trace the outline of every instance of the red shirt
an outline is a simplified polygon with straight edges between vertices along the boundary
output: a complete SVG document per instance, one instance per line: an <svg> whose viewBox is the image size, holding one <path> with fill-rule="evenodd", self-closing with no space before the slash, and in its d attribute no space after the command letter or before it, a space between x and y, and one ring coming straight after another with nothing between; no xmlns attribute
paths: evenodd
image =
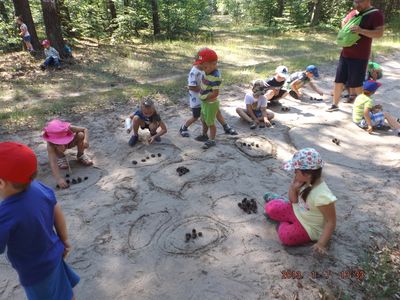
<svg viewBox="0 0 400 300"><path fill-rule="evenodd" d="M342 56L346 58L361 59L368 60L370 56L372 41L372 39L367 37L363 35L360 35L361 37L356 44L350 47L344 47L342 51ZM384 25L384 17L381 11L379 10L366 15L362 19L360 25L359 25L362 29L373 30ZM347 18L351 15L354 14L354 10L347 15L345 19L347 21L351 18Z"/></svg>

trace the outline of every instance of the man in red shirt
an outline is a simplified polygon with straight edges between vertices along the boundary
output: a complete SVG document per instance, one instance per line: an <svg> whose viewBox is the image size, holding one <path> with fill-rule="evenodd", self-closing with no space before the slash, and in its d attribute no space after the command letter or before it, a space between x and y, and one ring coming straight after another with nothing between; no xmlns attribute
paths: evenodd
<svg viewBox="0 0 400 300"><path fill-rule="evenodd" d="M372 39L382 37L384 30L384 17L381 11L377 10L363 16L359 26L356 25L351 28L352 31L359 34L361 38L352 46L343 48L340 57L336 72L333 100L332 106L327 110L330 112L338 110L338 106L343 88L345 84L354 91L354 93L358 95L362 92L362 87L366 72L367 66L371 51ZM370 0L354 0L354 9L359 13L363 13L373 8ZM349 18L346 17L342 25L342 26L353 16L349 16ZM355 15L354 10L350 14Z"/></svg>

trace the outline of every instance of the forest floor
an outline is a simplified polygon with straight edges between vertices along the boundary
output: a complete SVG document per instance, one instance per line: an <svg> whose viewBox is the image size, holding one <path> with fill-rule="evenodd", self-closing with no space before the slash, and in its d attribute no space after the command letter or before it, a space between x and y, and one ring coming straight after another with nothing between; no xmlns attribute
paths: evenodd
<svg viewBox="0 0 400 300"><path fill-rule="evenodd" d="M339 52L331 34L314 32L268 36L263 33L229 28L220 23L208 41L167 41L144 44L139 42L124 46L97 45L89 40L76 41L75 53L76 63L60 71L39 71L39 63L25 53L0 55L0 140L14 140L29 144L37 153L40 167L39 178L51 186L56 187L49 170L45 144L40 137L42 126L52 118L58 117L89 128L91 146L88 152L95 162L95 168L83 168L74 163L74 151L70 152L74 177L89 176L88 180L56 193L66 215L70 237L74 249L68 261L82 278L76 289L77 299L340 299L399 299L400 249L398 243L400 231L399 221L400 139L391 132L378 131L371 136L351 124L351 104L342 104L340 112L330 113L325 111L331 100L330 93ZM285 196L292 176L281 169L281 165L296 150L307 146L316 148L327 162L324 171L325 179L337 198L337 228L330 244L329 255L322 257L312 254L311 245L292 248L283 247L278 240L274 224L264 219L262 195L268 190ZM220 56L220 67L224 80L220 100L223 114L229 123L239 131L239 136L226 136L219 127L216 147L204 152L193 137L201 131L200 124L192 125L190 138L179 137L179 126L191 115L187 105L186 82L196 49L206 45L214 48ZM325 93L322 103L307 99L319 96L307 90L305 99L301 101L287 97L280 102L292 109L288 112L281 111L281 106L274 107L277 124L272 128L252 131L236 117L235 108L242 105L244 94L249 90L251 79L269 77L277 65L286 64L291 72L304 69L310 63L319 65L321 78L317 83ZM129 137L123 129L124 118L134 109L141 98L149 95L156 99L161 115L167 124L169 131L160 144L148 145L144 142L131 149L127 144ZM383 85L374 99L394 115L400 118L400 63L399 42L384 38L374 45L376 61L382 64L384 72ZM5 257L0 256L0 299L24 299L16 274ZM244 214L237 205L244 197L256 199L259 208L257 214ZM202 232L204 237L185 243L185 233L194 229ZM176 168L186 166L191 172L179 177ZM333 138L340 139L340 146L331 142ZM242 143L258 145L244 148Z"/></svg>

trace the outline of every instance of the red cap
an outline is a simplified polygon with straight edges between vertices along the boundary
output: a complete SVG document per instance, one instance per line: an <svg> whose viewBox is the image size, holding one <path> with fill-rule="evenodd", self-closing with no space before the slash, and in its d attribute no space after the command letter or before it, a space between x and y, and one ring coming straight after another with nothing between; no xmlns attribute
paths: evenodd
<svg viewBox="0 0 400 300"><path fill-rule="evenodd" d="M50 41L46 39L42 41L41 45L43 46L50 45Z"/></svg>
<svg viewBox="0 0 400 300"><path fill-rule="evenodd" d="M15 183L30 183L34 174L36 173L37 169L37 159L35 154L32 149L25 145L13 142L2 142L0 145L0 177L1 179Z"/></svg>
<svg viewBox="0 0 400 300"><path fill-rule="evenodd" d="M194 63L194 65L198 65L205 62L210 62L217 61L218 59L218 57L215 51L211 49L207 48L202 48L197 54L196 59Z"/></svg>

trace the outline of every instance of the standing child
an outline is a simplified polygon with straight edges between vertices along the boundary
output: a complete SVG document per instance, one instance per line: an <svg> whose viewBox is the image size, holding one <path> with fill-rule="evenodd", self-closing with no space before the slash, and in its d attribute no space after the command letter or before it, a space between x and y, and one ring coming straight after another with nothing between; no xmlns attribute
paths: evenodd
<svg viewBox="0 0 400 300"><path fill-rule="evenodd" d="M201 82L204 73L201 68L201 65L194 65L191 70L188 77L189 100L189 104L192 111L192 117L187 120L180 128L180 133L182 137L189 137L189 133L188 129L190 125L197 121L201 115L201 102L200 98ZM237 132L227 123L222 115L219 109L216 117L218 121L223 127L226 134L237 135ZM202 51L205 49L201 49L198 53Z"/></svg>
<svg viewBox="0 0 400 300"><path fill-rule="evenodd" d="M132 124L128 130L130 132L133 126L133 134L128 142L130 146L134 146L138 142L139 138L139 126L142 130L147 129L150 131L150 137L148 141L151 145L154 141L159 142L161 141L161 136L167 133L167 128L164 122L162 121L160 116L157 112L154 103L151 99L144 99L141 103L140 108L128 117L131 119ZM157 132L158 128L160 130Z"/></svg>
<svg viewBox="0 0 400 300"><path fill-rule="evenodd" d="M60 174L59 169L68 169L69 165L65 154L65 150L77 147L77 159L83 166L90 166L94 164L84 152L89 146L88 128L74 126L67 122L55 119L50 121L44 129L43 138L47 143L47 149L50 166L54 177L56 179L57 183L60 188L67 188L68 184Z"/></svg>
<svg viewBox="0 0 400 300"><path fill-rule="evenodd" d="M52 65L56 67L59 71L61 68L60 61L60 57L58 51L54 48L50 46L50 44L49 40L44 40L42 41L42 45L44 48L44 53L46 58L44 62L41 66L41 69L44 70L49 66Z"/></svg>
<svg viewBox="0 0 400 300"><path fill-rule="evenodd" d="M302 96L302 92L300 90L304 85L309 84L312 89L321 96L323 96L323 92L311 81L311 78L319 78L318 68L314 65L308 65L305 71L301 71L291 74L287 82L291 90L289 93L293 98L298 99Z"/></svg>
<svg viewBox="0 0 400 300"><path fill-rule="evenodd" d="M205 73L202 77L201 88L200 93L201 107L202 133L196 140L205 142L202 148L207 149L216 145L215 139L216 133L216 128L215 124L216 116L219 110L219 102L218 98L219 92L219 88L222 82L221 74L217 68L218 57L215 51L208 48L204 48L198 52L198 55L194 65L198 65L201 70ZM210 128L210 135L207 134Z"/></svg>
<svg viewBox="0 0 400 300"><path fill-rule="evenodd" d="M289 171L294 170L294 177L288 192L289 198L289 202L279 199L266 199L265 211L268 217L279 222L278 233L279 238L284 245L289 246L295 246L305 244L312 241L318 241L313 246L314 250L322 254L326 254L326 247L336 227L336 213L335 206L336 198L322 178L322 172L323 162L319 153L314 148L304 148L295 153L292 159L285 164L284 168Z"/></svg>
<svg viewBox="0 0 400 300"><path fill-rule="evenodd" d="M384 125L386 119L392 129L394 129L397 135L400 136L400 123L396 121L396 118L386 112L382 112L382 105L374 105L373 99L371 97L375 92L381 85L381 83L375 81L369 80L371 81L365 81L363 85L363 91L354 101L352 117L354 122L361 128L366 129L368 133L372 133L373 129L381 127Z"/></svg>
<svg viewBox="0 0 400 300"><path fill-rule="evenodd" d="M267 110L267 100L264 95L266 93L265 82L262 80L257 80L253 83L252 93L246 93L244 100L246 108L237 108L236 111L241 118L250 124L250 129L256 129L258 125L261 128L270 127L271 125L270 120L272 120L274 116L274 112Z"/></svg>
<svg viewBox="0 0 400 300"><path fill-rule="evenodd" d="M26 24L23 23L23 19L22 16L18 16L20 17L17 17L16 22L20 27L20 31L19 35L22 37L27 49L29 52L33 52L34 51L33 47L31 43L31 37Z"/></svg>
<svg viewBox="0 0 400 300"><path fill-rule="evenodd" d="M63 261L72 249L69 242L65 218L52 190L38 181L34 180L37 170L37 158L33 151L25 145L11 142L2 142L0 146L0 198L4 200L0 201L0 254L7 250L7 256L13 267L18 273L20 281L29 300L41 300L46 299L69 300L74 299L72 288L79 283L79 276Z"/></svg>

